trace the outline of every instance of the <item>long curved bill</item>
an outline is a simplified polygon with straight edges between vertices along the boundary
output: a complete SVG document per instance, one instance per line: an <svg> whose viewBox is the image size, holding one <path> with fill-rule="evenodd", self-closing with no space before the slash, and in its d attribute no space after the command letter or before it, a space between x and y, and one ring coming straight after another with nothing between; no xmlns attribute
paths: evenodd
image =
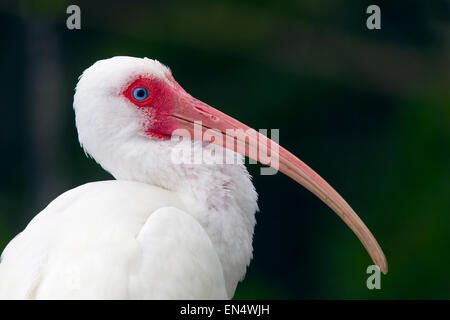
<svg viewBox="0 0 450 320"><path fill-rule="evenodd" d="M326 204L346 223L359 239L376 265L386 274L388 270L387 262L381 248L372 234L356 213L347 203L329 184L307 165L291 153L268 138L229 116L194 98L183 91L178 102L169 115L172 123L172 128L178 128L176 135L188 135L192 137L199 136L197 131L200 127L202 140L216 144L242 154L282 172L312 192ZM218 140L217 133L224 137ZM225 143L231 140L236 143ZM211 134L212 129L216 134Z"/></svg>

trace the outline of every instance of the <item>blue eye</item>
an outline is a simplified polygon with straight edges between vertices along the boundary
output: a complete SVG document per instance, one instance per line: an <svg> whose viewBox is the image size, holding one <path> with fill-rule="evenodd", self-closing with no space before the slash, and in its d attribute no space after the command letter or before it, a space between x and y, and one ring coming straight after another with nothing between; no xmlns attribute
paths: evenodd
<svg viewBox="0 0 450 320"><path fill-rule="evenodd" d="M133 97L137 100L143 100L147 98L148 97L148 93L146 89L141 87L137 88L136 87L133 91Z"/></svg>

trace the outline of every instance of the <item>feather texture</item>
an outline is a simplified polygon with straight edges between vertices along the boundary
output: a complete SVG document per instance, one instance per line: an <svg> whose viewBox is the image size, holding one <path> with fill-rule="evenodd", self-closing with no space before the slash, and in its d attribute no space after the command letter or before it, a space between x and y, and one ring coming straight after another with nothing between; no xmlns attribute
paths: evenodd
<svg viewBox="0 0 450 320"><path fill-rule="evenodd" d="M169 69L155 60L126 57L116 57L97 62L83 73L77 86L74 103L79 140L86 153L92 157L118 180L90 183L64 193L33 219L22 233L12 240L4 251L0 265L0 298L21 299L85 298L90 299L137 299L157 298L184 299L231 298L239 281L243 278L252 257L252 242L257 206L257 195L243 162L243 156L228 151L225 156L235 158L233 164L215 164L213 153L225 151L214 145L191 139L159 140L142 135L144 115L120 93L127 85L141 75L153 75L162 81L171 76ZM202 151L202 164L195 164L178 160L198 148Z"/></svg>

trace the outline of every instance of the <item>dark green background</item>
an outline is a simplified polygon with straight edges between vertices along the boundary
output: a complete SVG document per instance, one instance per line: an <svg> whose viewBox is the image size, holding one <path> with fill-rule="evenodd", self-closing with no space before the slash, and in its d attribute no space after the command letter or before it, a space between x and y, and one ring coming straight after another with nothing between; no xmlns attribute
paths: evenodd
<svg viewBox="0 0 450 320"><path fill-rule="evenodd" d="M450 233L450 3L446 1L347 1L325 0L293 1L162 1L158 3L131 1L75 1L82 9L82 30L72 32L65 27L66 8L71 2L45 1L1 2L0 7L0 33L1 37L0 116L0 249L55 197L65 191L86 182L112 178L85 155L78 144L72 108L73 89L81 72L97 60L117 55L145 56L157 59L171 67L177 81L191 94L255 128L279 128L281 144L305 161L335 187L360 215L380 242L389 262L389 273L381 279L382 290L369 291L366 287L366 267L372 263L357 239L332 211L311 194L283 175L260 176L257 165L249 167L260 196L254 245L254 257L245 280L237 289L235 298L366 298L370 299L450 298ZM366 28L366 9L371 3L381 6L382 29L371 31Z"/></svg>

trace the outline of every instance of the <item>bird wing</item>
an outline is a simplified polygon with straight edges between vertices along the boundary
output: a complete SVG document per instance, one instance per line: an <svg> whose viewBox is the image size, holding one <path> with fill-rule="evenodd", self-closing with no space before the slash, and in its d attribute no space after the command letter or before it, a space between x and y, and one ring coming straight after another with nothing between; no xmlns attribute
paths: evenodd
<svg viewBox="0 0 450 320"><path fill-rule="evenodd" d="M64 193L33 219L24 231L11 242L4 251L0 265L0 298L11 299L140 299L165 298L170 299L227 298L222 268L211 241L202 226L190 215L176 195L166 190L137 182L119 181L107 181L87 184Z"/></svg>
<svg viewBox="0 0 450 320"><path fill-rule="evenodd" d="M164 207L156 211L149 217L137 238L143 249L140 269L133 277L129 287L133 289L130 293L132 299L142 298L163 299L227 299L226 289L222 267L212 243L202 226L190 215L179 209L172 207Z"/></svg>

